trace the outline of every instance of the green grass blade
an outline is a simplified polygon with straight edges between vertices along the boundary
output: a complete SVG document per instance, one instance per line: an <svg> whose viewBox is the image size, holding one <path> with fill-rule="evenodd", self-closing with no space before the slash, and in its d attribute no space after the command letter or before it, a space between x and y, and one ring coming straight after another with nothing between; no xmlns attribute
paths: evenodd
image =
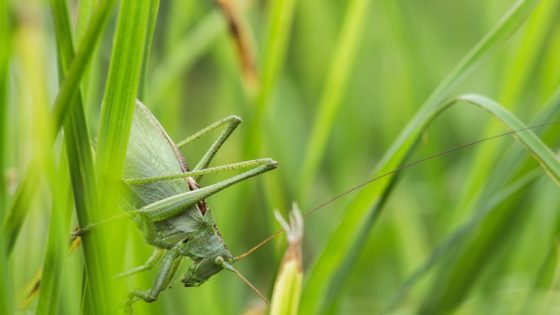
<svg viewBox="0 0 560 315"><path fill-rule="evenodd" d="M448 268L443 268L432 288L428 293L420 310L420 314L436 314L443 313L453 310L463 300L493 254L504 244L509 226L516 226L512 220L522 207L514 206L522 201L517 198L507 206L500 206L489 218L484 221L461 251L447 264ZM560 162L553 152L531 131L516 134L516 139L525 146L546 172L556 183L560 185ZM523 123L512 114L493 100L479 95L471 94L462 96L440 108L444 111L461 100L480 107L489 112L510 128L516 129L520 127L525 128Z"/></svg>
<svg viewBox="0 0 560 315"><path fill-rule="evenodd" d="M525 92L532 87L531 76L532 71L534 71L539 59L542 50L546 45L548 33L550 29L555 27L554 22L560 4L556 1L552 0L541 1L528 21L522 39L518 45L513 49L514 55L511 62L512 66L507 68L503 75L504 79L501 87L498 99L501 103L510 108L516 108L520 106L524 91ZM489 149L482 152L480 152L474 160L472 167L473 171L469 173L466 180L468 186L461 200L457 202L459 212L464 213L473 201L486 180L486 176L491 169L496 157L499 156L497 149ZM493 121L488 125L486 135L493 134L501 127L498 122Z"/></svg>
<svg viewBox="0 0 560 315"><path fill-rule="evenodd" d="M365 20L369 13L369 5L371 1L365 0L354 0L348 4L347 12L346 12L341 33L332 57L332 65L329 70L323 89L323 93L319 104L317 118L312 129L299 179L299 196L307 196L312 183L314 179L325 151L327 141L333 127L334 120L340 108L352 68L356 60L356 56L364 29Z"/></svg>
<svg viewBox="0 0 560 315"><path fill-rule="evenodd" d="M178 81L183 73L200 57L207 51L218 37L222 33L226 30L226 24L221 14L217 9L210 13L201 21L197 25L192 31L176 44L171 52L163 58L163 62L154 69L150 80L150 89L147 95L148 97L147 104L156 104L160 102L174 83Z"/></svg>
<svg viewBox="0 0 560 315"><path fill-rule="evenodd" d="M262 145L263 128L265 125L265 117L269 106L271 102L271 97L280 76L281 70L284 64L293 17L294 9L296 5L296 0L275 0L272 3L269 13L269 21L264 51L263 66L259 88L255 101L255 106L248 133L248 137L246 157L259 155Z"/></svg>
<svg viewBox="0 0 560 315"><path fill-rule="evenodd" d="M530 152L533 156L541 165L550 177L560 185L560 162L552 150L542 142L543 141L530 130L529 131L517 134L516 137ZM498 103L484 96L475 94L467 94L459 97L447 106L441 109L444 110L452 105L456 102L464 101L482 108L490 113L511 129L522 129L527 128L524 123Z"/></svg>
<svg viewBox="0 0 560 315"><path fill-rule="evenodd" d="M157 19L159 10L159 1L152 1L151 3L149 20L145 43L146 43L145 47L144 58L140 83L138 98L144 100L146 99L147 91L149 88L147 77L149 68L149 63L151 54L151 48L153 44L153 38L156 26Z"/></svg>
<svg viewBox="0 0 560 315"><path fill-rule="evenodd" d="M98 205L90 137L84 112L81 92L77 91L73 100L73 106L69 108L69 114L64 124L67 158L74 195L74 200L78 222L82 226L95 219L93 214L98 210ZM44 276L41 282L42 287L40 292L37 313L42 314L51 314L56 312L60 282L60 273L66 256L70 214L65 211L66 207L54 207L49 230L49 235L46 256L43 269ZM52 0L51 5L57 41L59 70L62 80L66 75L74 57L74 48L68 10L66 1ZM96 254L96 245L91 243L88 238L84 238L84 253L87 261ZM94 268L87 267L88 276L93 276ZM93 296L88 294L88 298L96 298Z"/></svg>
<svg viewBox="0 0 560 315"><path fill-rule="evenodd" d="M115 0L108 0L103 2L97 9L91 22L89 28L74 62L69 70L69 75L65 81L57 98L53 107L55 123L55 132L60 128L68 108L69 108L75 91L79 89L80 80L85 72L86 68L101 34L102 29L111 15L111 10L114 4ZM30 165L25 172L21 182L14 196L7 215L4 221L5 233L7 241L8 254L10 253L17 236L29 209L30 196L34 194L39 180L36 175L41 172Z"/></svg>
<svg viewBox="0 0 560 315"><path fill-rule="evenodd" d="M7 167L7 152L3 149L8 147L7 143L8 109L8 93L9 67L11 51L11 31L9 25L8 13L9 7L8 0L0 0L0 41L4 44L0 48L0 223L3 222L8 208L8 193L4 178L5 171ZM0 314L8 314L12 313L13 305L12 299L13 299L10 288L11 282L11 277L8 260L8 256L6 238L2 236L0 239L0 278L5 280L0 282Z"/></svg>
<svg viewBox="0 0 560 315"><path fill-rule="evenodd" d="M497 193L493 198L489 200L485 207L474 213L465 224L454 230L452 234L443 241L433 250L430 256L403 284L388 304L386 311L388 312L392 311L400 305L404 300L409 290L437 264L441 262L446 255L458 246L472 231L477 224L482 220L496 207L521 190L526 188L541 176L541 169L532 172L524 176L502 191Z"/></svg>
<svg viewBox="0 0 560 315"><path fill-rule="evenodd" d="M86 71L87 66L94 52L103 30L107 22L111 15L116 0L106 0L101 2L92 16L88 29L84 35L82 42L79 43L77 54L73 60L65 80L61 87L58 95L53 106L55 122L55 131L61 127L68 110L75 95L79 88L80 83Z"/></svg>
<svg viewBox="0 0 560 315"><path fill-rule="evenodd" d="M471 231L479 221L483 218L484 212L492 211L496 204L495 200L505 192L502 188L520 170L529 170L533 168L523 148L519 147L513 147L504 154L504 159L500 162L498 167L494 167L491 173L486 176L490 179L485 182L484 194L479 201L473 211L474 213L468 223L465 224L465 228L456 229L452 235L465 234L460 230L466 230ZM390 303L388 309L396 308L405 296L408 289L414 286L416 281L438 262L445 252L445 250L435 249L431 256L401 287ZM560 115L560 88L541 112L532 121L530 125L535 125L542 124L543 121L555 121ZM556 138L555 131L552 125L548 125L538 129L539 133L543 139L552 139ZM442 244L450 243L456 236L450 236ZM515 182L519 184L522 178L528 178L532 172L522 176L523 177ZM512 184L508 187L514 188L516 184ZM447 247L447 245L442 245L438 248Z"/></svg>
<svg viewBox="0 0 560 315"><path fill-rule="evenodd" d="M149 1L123 0L120 7L110 65L108 78L104 94L96 153L96 166L101 207L97 211L103 218L108 218L117 214L118 204L120 193L122 172L134 109L136 99L139 88L145 52L147 48L145 46L148 36L152 7L159 1ZM115 242L115 237L106 229L101 228L97 234L101 253L97 254L104 257L100 261L101 273L94 279L90 278L89 282L93 292L105 289L105 300L111 304L106 313L114 312L118 303L117 299L124 299L123 293L112 279L112 275L121 269L123 260L122 245ZM114 244L110 249L105 245L110 242ZM104 301L95 301L99 303Z"/></svg>
<svg viewBox="0 0 560 315"><path fill-rule="evenodd" d="M60 287L61 277L63 270L63 263L67 256L68 238L68 232L70 229L70 225L72 210L72 205L70 201L70 186L67 181L69 172L65 171L66 167L66 159L62 159L56 174L52 171L49 175L49 180L53 198L51 212L47 242L47 247L43 264L43 268L36 314L54 314L58 313L58 309L60 297Z"/></svg>
<svg viewBox="0 0 560 315"><path fill-rule="evenodd" d="M313 314L320 310L328 299L327 292L333 293L340 285L345 273L349 272L349 267L359 251L367 234L378 217L381 206L394 184L395 175L390 177L362 190L349 206L343 219L336 232L332 236L311 270L304 288L301 311L306 314ZM536 1L517 1L492 30L487 33L476 46L472 48L429 97L392 145L376 168L375 173L380 174L398 168L407 157L420 134L429 121L431 113L447 98L451 90L466 77L469 72L494 48L510 36L524 21L535 5Z"/></svg>

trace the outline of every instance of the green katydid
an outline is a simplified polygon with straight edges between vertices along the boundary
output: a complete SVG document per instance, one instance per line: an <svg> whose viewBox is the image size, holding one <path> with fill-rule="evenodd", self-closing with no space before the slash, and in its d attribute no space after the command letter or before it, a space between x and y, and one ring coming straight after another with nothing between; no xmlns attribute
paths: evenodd
<svg viewBox="0 0 560 315"><path fill-rule="evenodd" d="M244 180L276 168L277 162L271 159L260 159L211 168L207 167L219 149L240 122L238 117L230 116L211 125L178 144L174 143L157 120L141 102L137 101L123 174L123 180L129 190L126 199L132 208L129 212L140 228L147 243L155 247L154 253L145 264L118 276L127 276L149 269L162 259L162 264L152 287L146 291L132 290L127 305L139 300L154 302L163 290L168 287L184 257L188 257L194 262L181 281L188 287L198 286L223 269L233 271L239 275L231 265L235 260L221 237L205 199L227 187ZM179 149L209 132L222 126L226 127L195 167L190 171ZM249 169L241 174L231 177L212 185L200 188L197 182L206 174L221 172L230 169Z"/></svg>

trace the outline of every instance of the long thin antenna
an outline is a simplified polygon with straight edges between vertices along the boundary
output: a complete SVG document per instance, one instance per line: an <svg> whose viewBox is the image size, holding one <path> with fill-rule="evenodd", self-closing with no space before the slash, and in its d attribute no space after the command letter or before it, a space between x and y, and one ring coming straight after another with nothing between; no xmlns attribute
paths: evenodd
<svg viewBox="0 0 560 315"><path fill-rule="evenodd" d="M270 305L270 303L266 297L247 279L237 270L231 265L225 262L221 265L226 269L233 272L235 274L246 284L264 301L267 305Z"/></svg>
<svg viewBox="0 0 560 315"><path fill-rule="evenodd" d="M555 122L549 122L535 125L520 129L513 130L492 136L480 139L476 141L456 146L444 151L433 154L404 165L395 169L369 179L357 185L352 187L333 197L321 203L305 213L302 217L306 218L321 209L333 202L374 182L388 176L430 160L482 143L491 140L520 132L526 131L560 123L560 121ZM262 241L244 253L236 257L235 260L240 260L248 256L280 234L284 233L284 229L279 229Z"/></svg>

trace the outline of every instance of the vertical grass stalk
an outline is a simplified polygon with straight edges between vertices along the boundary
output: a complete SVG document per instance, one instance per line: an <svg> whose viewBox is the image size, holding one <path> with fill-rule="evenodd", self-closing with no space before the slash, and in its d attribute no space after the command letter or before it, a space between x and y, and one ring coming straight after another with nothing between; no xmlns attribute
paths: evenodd
<svg viewBox="0 0 560 315"><path fill-rule="evenodd" d="M150 18L155 0L123 0L121 4L117 21L117 27L112 52L107 83L105 88L98 139L96 159L96 169L101 206L98 210L103 218L107 218L118 214L122 172L136 98L138 94L150 22ZM98 242L103 259L102 272L103 276L89 280L94 290L106 289L106 299L110 299L113 306L117 305L116 298L124 298L119 287L114 288L116 282L112 280L112 275L121 269L123 257L122 253L123 245L115 241L116 234L106 227L98 230L102 233L92 233L99 235ZM103 283L93 284L95 280ZM112 244L110 249L106 244Z"/></svg>
<svg viewBox="0 0 560 315"><path fill-rule="evenodd" d="M9 8L9 0L0 0L0 42L4 43L0 49L0 227L1 227L8 208L8 195L5 178L5 171L7 167L7 159L8 155L5 149L7 147L8 115L8 89L9 69L11 46L11 30L9 26L8 12ZM0 236L0 278L5 280L0 282L0 313L4 314L8 314L12 313L13 305L12 299L13 299L10 288L11 280L11 275L8 260L6 238ZM0 235L3 236L1 230Z"/></svg>
<svg viewBox="0 0 560 315"><path fill-rule="evenodd" d="M305 153L303 165L300 173L298 190L300 199L307 195L318 169L326 147L328 138L331 132L335 118L339 110L356 57L363 32L366 18L369 12L370 0L355 0L347 4L348 6L340 36L337 41L336 47L332 57L332 65L329 70L325 84L323 88L323 93L318 108L317 118L314 123Z"/></svg>
<svg viewBox="0 0 560 315"><path fill-rule="evenodd" d="M84 226L91 222L95 222L99 206L94 169L90 138L82 100L82 94L78 83L77 90L69 108L69 113L64 122L67 161L73 190L74 202L79 225ZM51 0L51 5L57 41L58 61L58 67L61 80L67 79L68 72L75 57L72 33L67 4L65 0ZM83 237L84 254L86 262L86 274L89 279L94 279L101 269L100 265L104 263L97 255L99 244L88 237ZM46 259L44 268L47 273L51 267L53 274L62 267L67 245L66 242L51 245L51 238L60 241L64 238L54 231L50 233L47 257L58 257L57 264ZM52 300L58 298L56 294L61 280L57 277L45 277L47 292L41 291L38 312L51 313L56 305ZM97 304L96 301L101 301L105 299L96 295L104 293L92 290L84 297L89 300L82 302L92 306L92 312L105 312L107 304ZM68 231L68 227L63 225L68 224L68 214L60 209L53 210L51 221L51 231L53 225L62 228L64 232ZM61 213L56 213L53 211L61 211Z"/></svg>

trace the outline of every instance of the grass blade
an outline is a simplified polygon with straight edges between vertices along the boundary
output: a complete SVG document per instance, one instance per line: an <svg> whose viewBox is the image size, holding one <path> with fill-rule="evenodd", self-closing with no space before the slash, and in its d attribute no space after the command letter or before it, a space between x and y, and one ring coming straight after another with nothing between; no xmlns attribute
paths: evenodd
<svg viewBox="0 0 560 315"><path fill-rule="evenodd" d="M74 195L74 201L79 225L85 225L93 219L91 213L95 213L98 208L98 204L93 163L93 156L91 150L91 143L83 107L81 91L77 91L72 101L74 105L69 108L69 114L64 124L67 158ZM70 214L63 210L68 208L60 204L60 207L53 207L51 218L46 256L43 269L44 275L41 284L37 314L51 314L56 312L60 282L60 275L65 257L69 227ZM57 37L58 63L59 71L62 81L66 75L74 57L74 48L68 10L66 1L52 0L51 5L55 29ZM83 249L86 260L96 255L96 246L85 237ZM88 265L86 271L91 278L96 269ZM87 298L96 299L95 295L86 295ZM59 196L63 192L58 191ZM88 304L94 304L92 300Z"/></svg>
<svg viewBox="0 0 560 315"><path fill-rule="evenodd" d="M532 131L528 130L528 132L517 134L516 137L530 152L533 156L541 165L550 177L560 185L560 162L552 150L542 142L542 140L538 137ZM482 108L490 113L511 129L526 128L526 126L515 116L498 103L484 96L475 94L467 94L459 97L454 101L443 107L442 106L442 111L452 106L457 102L464 101Z"/></svg>
<svg viewBox="0 0 560 315"><path fill-rule="evenodd" d="M267 32L264 56L263 67L259 89L255 101L255 106L248 133L247 148L246 157L259 155L262 144L263 127L265 126L265 118L268 106L270 105L272 93L276 87L285 58L296 0L274 0L270 9L270 18Z"/></svg>
<svg viewBox="0 0 560 315"><path fill-rule="evenodd" d="M302 312L306 314L313 314L321 310L326 301L331 301L333 292L340 287L341 282L364 242L366 236L379 215L380 209L394 184L396 176L390 177L362 190L349 206L343 220L317 260L310 272L304 289L302 301ZM445 99L453 88L466 77L469 72L494 48L510 36L524 21L535 5L536 1L517 1L492 30L487 33L476 46L472 48L429 97L392 145L376 168L375 173L383 173L399 167L409 154L421 132L430 120L430 116Z"/></svg>
<svg viewBox="0 0 560 315"><path fill-rule="evenodd" d="M101 34L110 16L116 0L106 0L101 2L92 16L89 26L78 47L78 51L68 71L68 73L53 106L53 110L55 119L55 131L61 127L71 103L76 93L79 89L79 85L85 73Z"/></svg>
<svg viewBox="0 0 560 315"><path fill-rule="evenodd" d="M327 141L332 129L334 120L339 110L346 88L353 65L355 61L364 28L365 20L369 12L369 7L370 1L366 0L356 0L349 3L345 17L344 22L338 42L332 57L333 62L331 66L323 89L323 93L319 104L317 118L314 124L307 147L299 180L299 196L307 196L311 184L314 179L326 147Z"/></svg>
<svg viewBox="0 0 560 315"><path fill-rule="evenodd" d="M97 146L96 167L101 207L97 211L99 217L107 218L116 214L120 195L121 179L135 101L139 89L145 52L149 48L145 47L149 32L150 18L153 12L152 8L157 7L159 0L149 1L124 0L121 4L118 18L107 83L105 88ZM99 262L99 273L96 278L89 279L93 291L105 290L105 301L96 301L96 303L110 302L111 307L105 309L110 311L105 313L114 312L117 305L116 299L122 292L111 279L113 274L122 268L122 244L115 244L114 237L106 228L101 228L96 234L100 252L96 254L103 257ZM103 245L110 242L114 244L110 249Z"/></svg>
<svg viewBox="0 0 560 315"><path fill-rule="evenodd" d="M505 158L486 176L491 179L485 182L484 193L473 209L474 213L467 224L469 231L475 228L476 224L481 220L484 212L495 211L495 200L507 190L502 189L515 174L520 173L516 170L530 170L534 167L530 163L529 159L522 147L514 147L502 154ZM412 287L419 278L438 261L444 251L437 249L433 251L431 257L402 285L390 304L389 310L399 305L407 290ZM531 125L542 123L542 121L556 120L560 114L560 88L551 99L540 114L532 120ZM550 125L539 130L543 139L556 139L554 128ZM520 183L522 178L527 178L535 171L530 171L527 175L523 175L516 183ZM463 234L463 228L458 228L453 233L454 235ZM450 236L442 244L450 242L456 236ZM512 184L508 187L514 188L516 184ZM440 248L448 245L441 245Z"/></svg>
<svg viewBox="0 0 560 315"><path fill-rule="evenodd" d="M63 171L66 167L66 159L62 159L58 171L49 173L49 180L53 198L51 212L47 242L47 247L43 264L43 270L40 285L39 296L36 314L57 314L60 296L60 289L61 275L63 271L63 264L66 257L68 242L68 232L70 229L70 222L72 210L70 199L70 186L67 180L68 176L67 171Z"/></svg>
<svg viewBox="0 0 560 315"><path fill-rule="evenodd" d="M492 254L497 252L497 248L504 244L503 240L509 227L515 226L512 220L516 213L522 212L523 207L513 206L520 203L520 196L508 206L499 207L482 225L459 253L447 264L448 268L444 268L438 275L437 279L420 309L420 314L436 314L443 313L453 310L463 300L478 277ZM532 131L517 134L516 139L525 146L546 172L556 183L560 185L560 162L554 154ZM482 108L489 112L510 128L516 128L524 125L521 121L493 100L480 95L471 94L461 96L455 100L441 107L442 112L460 101L464 101Z"/></svg>
<svg viewBox="0 0 560 315"><path fill-rule="evenodd" d="M391 300L388 305L385 311L390 312L399 306L403 301L410 289L438 263L442 261L446 254L453 251L472 231L492 210L512 196L533 183L541 175L540 170L536 170L521 178L505 189L497 194L479 211L475 212L467 222L458 228L448 237L437 246L432 252L430 256L403 284Z"/></svg>
<svg viewBox="0 0 560 315"><path fill-rule="evenodd" d="M162 63L155 68L150 80L151 86L148 96L147 104L157 104L163 99L168 91L186 70L201 56L210 48L212 43L219 37L217 36L226 30L226 24L218 10L215 10L210 13L187 35L175 45L173 50L164 58Z"/></svg>
<svg viewBox="0 0 560 315"><path fill-rule="evenodd" d="M7 152L3 149L8 147L7 143L8 115L8 88L11 48L11 30L9 26L8 12L9 8L8 0L0 0L0 41L4 43L0 49L0 223L4 222L4 218L8 208L8 193L4 178L5 171L7 167ZM0 278L5 280L0 282L0 313L5 314L11 314L13 306L12 297L10 288L11 280L11 275L8 260L8 255L6 237L0 237Z"/></svg>
<svg viewBox="0 0 560 315"><path fill-rule="evenodd" d="M65 81L57 98L53 106L55 133L60 128L72 100L72 97L79 88L80 81L83 75L104 27L111 14L111 10L116 0L108 0L101 3L95 12L75 60L69 70L69 75ZM31 200L30 196L34 195L37 184L39 180L36 175L41 172L32 165L27 168L15 194L4 222L3 234L5 233L7 241L7 252L10 253L29 209L29 204Z"/></svg>

